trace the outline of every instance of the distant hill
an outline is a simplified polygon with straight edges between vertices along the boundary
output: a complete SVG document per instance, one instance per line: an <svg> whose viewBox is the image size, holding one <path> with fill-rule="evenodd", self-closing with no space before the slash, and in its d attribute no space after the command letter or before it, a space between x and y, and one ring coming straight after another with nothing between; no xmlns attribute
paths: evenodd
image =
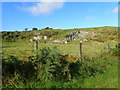
<svg viewBox="0 0 120 90"><path fill-rule="evenodd" d="M81 40L86 39L91 40L95 40L99 42L103 42L103 40L114 40L114 39L116 40L117 39L117 35L118 27L110 27L106 26L104 27L99 27L89 28L85 28L69 29L62 30L60 29L44 29L40 30L24 31L16 31L12 32L8 31L10 32L5 31L1 32L2 34L2 41L5 42L10 42L25 41L27 40L28 41L31 39L33 39L33 37L42 36L46 36L47 38L46 40L42 39L44 40L40 40L38 41L44 42L44 41L48 42L52 42L54 40L63 40L67 38L67 36L71 35L72 33L76 31L81 31L80 35L79 33L79 38L77 34L74 38L76 39L74 40ZM86 32L90 33L84 37L80 37L83 34ZM83 30L85 32L83 32L82 32Z"/></svg>

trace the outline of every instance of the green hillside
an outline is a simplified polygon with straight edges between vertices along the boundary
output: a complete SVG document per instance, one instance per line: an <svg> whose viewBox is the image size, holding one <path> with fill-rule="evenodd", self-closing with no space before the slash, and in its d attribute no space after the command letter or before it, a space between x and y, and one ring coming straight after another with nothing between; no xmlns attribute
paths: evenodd
<svg viewBox="0 0 120 90"><path fill-rule="evenodd" d="M119 51L118 36L118 27L97 27L93 28L89 28L71 29L62 30L58 29L51 29L35 30L23 31L5 32L1 32L2 34L2 50L1 54L3 59L3 88L58 88L118 88L118 58L120 55ZM34 41L38 40L38 44L39 50L34 50ZM80 40L82 43L82 57L80 57Z"/></svg>

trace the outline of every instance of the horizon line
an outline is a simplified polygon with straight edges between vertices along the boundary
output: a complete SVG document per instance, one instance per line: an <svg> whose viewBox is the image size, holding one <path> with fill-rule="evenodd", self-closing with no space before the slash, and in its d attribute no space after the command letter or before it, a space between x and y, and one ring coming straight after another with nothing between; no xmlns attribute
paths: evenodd
<svg viewBox="0 0 120 90"><path fill-rule="evenodd" d="M118 27L119 29L120 26L97 26L93 27L82 27L85 28L94 28L107 27ZM24 30L0 30L0 32L8 32L21 31L26 31ZM59 28L58 30L62 30L75 29L83 29L81 28ZM40 30L52 30L52 29L47 29L41 28L43 29L37 29ZM27 31L32 31L32 29L28 29ZM57 30L57 29L52 28L54 29L53 30Z"/></svg>

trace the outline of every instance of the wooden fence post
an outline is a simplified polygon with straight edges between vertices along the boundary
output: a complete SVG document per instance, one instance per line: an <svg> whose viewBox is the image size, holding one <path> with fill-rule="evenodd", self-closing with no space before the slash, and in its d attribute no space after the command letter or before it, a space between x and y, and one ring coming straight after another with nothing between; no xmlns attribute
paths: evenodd
<svg viewBox="0 0 120 90"><path fill-rule="evenodd" d="M110 44L108 42L107 47L108 53L110 49Z"/></svg>
<svg viewBox="0 0 120 90"><path fill-rule="evenodd" d="M38 50L38 41L34 41L34 50Z"/></svg>
<svg viewBox="0 0 120 90"><path fill-rule="evenodd" d="M38 41L36 39L34 42L34 50L37 51L36 54L36 59L38 59Z"/></svg>
<svg viewBox="0 0 120 90"><path fill-rule="evenodd" d="M80 41L79 48L79 55L81 59L82 57L82 41Z"/></svg>

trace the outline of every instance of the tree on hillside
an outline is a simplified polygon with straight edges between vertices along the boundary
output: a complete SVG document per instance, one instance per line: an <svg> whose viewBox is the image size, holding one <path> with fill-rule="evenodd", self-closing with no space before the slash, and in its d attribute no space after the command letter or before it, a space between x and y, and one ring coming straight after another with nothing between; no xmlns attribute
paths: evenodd
<svg viewBox="0 0 120 90"><path fill-rule="evenodd" d="M36 28L32 28L32 30L39 30Z"/></svg>
<svg viewBox="0 0 120 90"><path fill-rule="evenodd" d="M28 31L28 28L25 28L25 31Z"/></svg>
<svg viewBox="0 0 120 90"><path fill-rule="evenodd" d="M52 29L54 28L45 27L47 28L43 28L46 29Z"/></svg>

